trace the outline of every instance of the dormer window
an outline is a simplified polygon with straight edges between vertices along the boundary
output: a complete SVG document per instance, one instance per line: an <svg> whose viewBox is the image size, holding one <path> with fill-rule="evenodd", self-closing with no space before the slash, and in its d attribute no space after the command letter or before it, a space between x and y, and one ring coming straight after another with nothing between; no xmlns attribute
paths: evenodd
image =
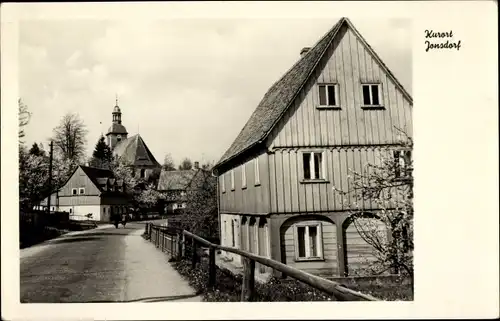
<svg viewBox="0 0 500 321"><path fill-rule="evenodd" d="M363 106L361 107L366 108L382 107L381 100L380 92L382 91L380 89L381 85L379 84L362 84Z"/></svg>
<svg viewBox="0 0 500 321"><path fill-rule="evenodd" d="M319 108L339 107L338 86L337 84L320 84L319 86L318 84L319 92Z"/></svg>

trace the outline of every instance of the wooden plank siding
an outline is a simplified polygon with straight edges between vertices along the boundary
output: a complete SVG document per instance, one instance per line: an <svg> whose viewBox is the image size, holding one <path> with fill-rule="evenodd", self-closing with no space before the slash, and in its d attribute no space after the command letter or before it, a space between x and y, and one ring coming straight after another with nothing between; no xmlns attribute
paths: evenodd
<svg viewBox="0 0 500 321"><path fill-rule="evenodd" d="M394 82L389 78L361 42L357 38L350 29L341 31L344 35L332 44L320 65L318 70L303 88L296 101L287 111L270 135L270 148L292 147L336 146L343 145L368 145L393 144L397 142L398 133L393 130L393 125L408 130L411 134L411 106ZM338 83L340 105L341 109L318 109L319 99L318 83ZM362 90L361 84L365 82L375 82L381 84L380 98L385 109L381 110L369 109L362 109Z"/></svg>
<svg viewBox="0 0 500 321"><path fill-rule="evenodd" d="M227 171L222 174L218 177L219 182L220 212L223 213L246 214L265 214L270 212L269 203L270 194L269 189L270 180L269 175L268 158L271 156L263 152L253 158L251 158ZM259 165L259 172L260 184L256 185L255 174L255 169L254 160L258 157ZM242 180L242 171L245 167L246 175L246 187L243 187ZM231 170L234 170L234 190L231 190ZM224 180L225 192L222 189L222 180Z"/></svg>
<svg viewBox="0 0 500 321"><path fill-rule="evenodd" d="M380 157L391 157L393 149L377 147L360 147L347 149L341 148L314 148L323 151L325 166L325 182L303 182L303 161L301 151L309 151L307 148L294 150L284 149L276 150L269 159L269 165L272 169L270 196L271 203L270 208L273 213L298 213L325 212L346 210L343 197L333 191L333 187L345 191L351 186L348 177L350 170L361 172L366 170L367 163L380 164ZM365 200L363 207L367 209L378 209L377 205Z"/></svg>
<svg viewBox="0 0 500 321"><path fill-rule="evenodd" d="M366 242L358 231L354 223L349 223L344 229L346 243L345 244L346 255L347 261L346 261L348 273L351 276L355 275L358 270L363 270L369 268L376 261L375 252L372 246ZM367 218L360 218L361 234L364 229L371 231L379 230L377 234L381 240L387 240L387 232L384 224L379 220Z"/></svg>
<svg viewBox="0 0 500 321"><path fill-rule="evenodd" d="M78 168L73 174L65 185L61 188L59 192L59 196L72 196L72 189L75 188L77 189L77 193L79 193L79 188L85 188L85 192L84 195L91 196L95 196L100 195L100 191L89 178L81 168ZM100 203L95 203L98 204Z"/></svg>

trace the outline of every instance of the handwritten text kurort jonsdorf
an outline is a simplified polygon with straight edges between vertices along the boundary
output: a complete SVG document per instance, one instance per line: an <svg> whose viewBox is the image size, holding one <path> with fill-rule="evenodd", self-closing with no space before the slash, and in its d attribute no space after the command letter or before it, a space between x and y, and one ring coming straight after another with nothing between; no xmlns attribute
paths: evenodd
<svg viewBox="0 0 500 321"><path fill-rule="evenodd" d="M432 41L426 40L425 43L426 47L425 51L427 52L434 49L454 49L459 50L461 46L461 40L453 41L453 31L445 32L436 32L432 30L425 30L425 39L430 38L434 39L435 38L444 39L440 41ZM449 38L445 41L443 40Z"/></svg>

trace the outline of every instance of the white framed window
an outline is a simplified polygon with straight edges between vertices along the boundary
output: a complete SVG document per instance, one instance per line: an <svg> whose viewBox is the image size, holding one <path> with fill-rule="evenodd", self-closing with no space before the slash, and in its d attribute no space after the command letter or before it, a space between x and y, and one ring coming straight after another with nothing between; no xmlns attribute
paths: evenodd
<svg viewBox="0 0 500 321"><path fill-rule="evenodd" d="M305 180L326 180L326 173L324 156L324 152L302 152L303 178Z"/></svg>
<svg viewBox="0 0 500 321"><path fill-rule="evenodd" d="M242 173L242 189L246 188L247 187L246 174L246 164L247 163L243 164L241 169Z"/></svg>
<svg viewBox="0 0 500 321"><path fill-rule="evenodd" d="M322 226L321 222L315 223L307 222L309 223L300 223L295 225L294 228L295 252L295 256L297 261L304 260L322 260L323 258Z"/></svg>
<svg viewBox="0 0 500 321"><path fill-rule="evenodd" d="M119 143L122 139L122 136L121 135L117 135L117 140Z"/></svg>
<svg viewBox="0 0 500 321"><path fill-rule="evenodd" d="M234 170L231 170L230 172L230 176L231 190L235 190L234 174Z"/></svg>
<svg viewBox="0 0 500 321"><path fill-rule="evenodd" d="M339 107L339 105L338 84L320 84L318 85L319 93L319 107Z"/></svg>
<svg viewBox="0 0 500 321"><path fill-rule="evenodd" d="M362 84L363 106L368 106L366 107L374 106L376 107L381 106L380 88L380 84Z"/></svg>
<svg viewBox="0 0 500 321"><path fill-rule="evenodd" d="M260 176L259 161L259 157L258 157L254 159L254 164L255 182L255 186L260 185Z"/></svg>
<svg viewBox="0 0 500 321"><path fill-rule="evenodd" d="M225 193L226 192L225 185L225 174L222 174L221 177L221 187L222 193Z"/></svg>
<svg viewBox="0 0 500 321"><path fill-rule="evenodd" d="M85 188L81 187L80 189L79 187L79 194L85 194Z"/></svg>
<svg viewBox="0 0 500 321"><path fill-rule="evenodd" d="M77 195L77 188L72 188L72 195Z"/></svg>

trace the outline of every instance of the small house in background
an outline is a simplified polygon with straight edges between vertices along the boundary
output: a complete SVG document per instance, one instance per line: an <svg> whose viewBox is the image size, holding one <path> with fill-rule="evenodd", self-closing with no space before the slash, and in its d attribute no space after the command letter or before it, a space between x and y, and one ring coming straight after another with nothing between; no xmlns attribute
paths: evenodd
<svg viewBox="0 0 500 321"><path fill-rule="evenodd" d="M347 276L364 267L374 258L372 248L361 238L350 218L348 209L333 191L333 187L347 189L349 168L360 172L366 162L375 163L380 155L399 155L399 133L394 127L406 130L408 135L412 136L412 98L348 19L342 18L313 46L302 49L298 60L267 92L237 137L213 169L218 178L219 215L222 245L241 249L276 260L311 273L327 276ZM366 202L362 205L367 214L379 211L375 202ZM241 267L241 256L225 253L226 258ZM267 268L259 267L258 272L267 272Z"/></svg>
<svg viewBox="0 0 500 321"><path fill-rule="evenodd" d="M189 170L174 170L170 171L162 169L157 187L157 191L163 194L164 197L163 202L164 214L173 214L182 212L187 207L187 194L188 190L192 185L193 178L199 174L202 169L199 168L199 163L195 161L193 169Z"/></svg>
<svg viewBox="0 0 500 321"><path fill-rule="evenodd" d="M122 180L115 178L112 171L104 169L95 168L84 166L78 166L66 182L55 192L51 196L51 211L60 211L69 212L70 219L75 220L85 220L89 219L97 221L109 222L112 214L120 214L127 213L127 209L129 202L128 198L125 192L125 186ZM40 203L39 209L47 208L47 198Z"/></svg>

